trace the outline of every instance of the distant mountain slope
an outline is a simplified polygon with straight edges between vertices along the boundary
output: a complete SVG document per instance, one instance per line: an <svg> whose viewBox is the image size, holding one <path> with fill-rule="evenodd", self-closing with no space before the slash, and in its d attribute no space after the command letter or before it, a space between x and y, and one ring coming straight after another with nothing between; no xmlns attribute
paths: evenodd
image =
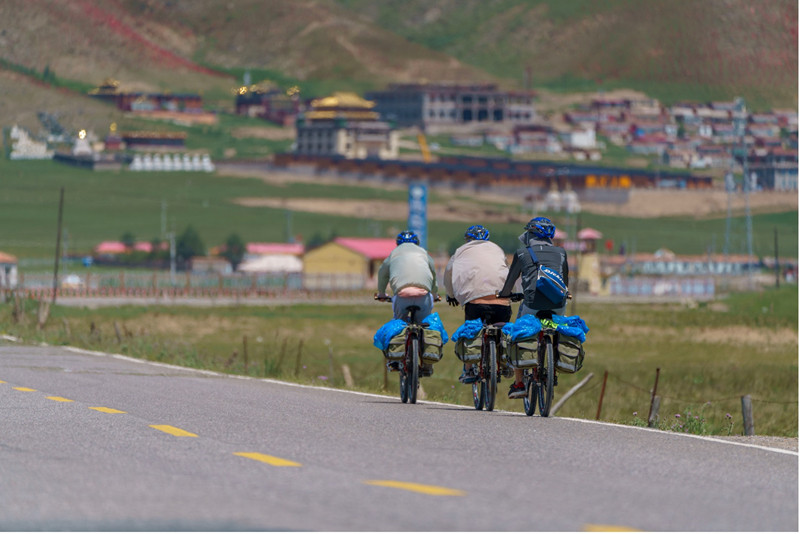
<svg viewBox="0 0 800 534"><path fill-rule="evenodd" d="M257 0L239 0L228 2L201 0L162 2L128 0L124 3L130 12L147 19L177 22L196 38L194 55L204 63L227 67L245 67L271 69L300 80L317 79L339 80L344 83L375 86L394 81L417 81L421 79L487 79L487 75L478 69L464 65L452 57L411 42L329 1Z"/></svg>
<svg viewBox="0 0 800 534"><path fill-rule="evenodd" d="M266 77L300 85L306 97L337 89L365 90L396 82L425 81L495 81L508 88L525 86L527 68L533 87L560 90L591 90L630 87L670 102L682 98L698 100L744 95L752 107L797 107L797 3L793 0L758 2L742 0L381 0L1 0L0 5L0 71L24 76L0 76L0 85L34 83L46 73L68 83L53 102L74 101L77 107L86 89L111 76L120 81L123 89L202 92L207 105L232 107L231 91L240 84L244 70L252 70L254 83ZM3 127L14 121L15 113L30 113L33 105L20 90L4 90L0 118ZM37 94L56 89L37 84Z"/></svg>
<svg viewBox="0 0 800 534"><path fill-rule="evenodd" d="M635 88L670 101L681 98L720 98L741 95L763 106L797 107L798 79L798 5L796 0L646 0L441 0L433 3L427 0L336 0L340 4L371 19L383 27L502 78L524 83L528 66L534 86L574 88L596 86Z"/></svg>

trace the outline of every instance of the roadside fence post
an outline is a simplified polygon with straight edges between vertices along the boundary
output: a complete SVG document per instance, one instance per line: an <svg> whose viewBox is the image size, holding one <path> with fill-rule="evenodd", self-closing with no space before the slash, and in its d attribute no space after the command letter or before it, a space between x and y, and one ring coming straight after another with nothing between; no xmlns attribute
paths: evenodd
<svg viewBox="0 0 800 534"><path fill-rule="evenodd" d="M551 410L550 415L554 416L561 407L568 399L593 378L594 374L590 372L586 377L573 387L563 396L559 400Z"/></svg>
<svg viewBox="0 0 800 534"><path fill-rule="evenodd" d="M742 409L744 424L744 436L751 436L755 435L754 429L754 425L752 409L752 400L750 394L741 397Z"/></svg>
<svg viewBox="0 0 800 534"><path fill-rule="evenodd" d="M605 392L608 375L607 369L604 373L604 377L599 400L598 407L596 415L596 420L599 420L601 412L603 400Z"/></svg>
<svg viewBox="0 0 800 534"><path fill-rule="evenodd" d="M303 344L303 339L301 339L298 346L296 359L295 370L295 377L299 376L301 364L301 359Z"/></svg>
<svg viewBox="0 0 800 534"><path fill-rule="evenodd" d="M651 402L648 414L648 424L652 420L653 416L654 403L655 401L660 371L660 368L656 368L656 376L654 386L651 395Z"/></svg>
<svg viewBox="0 0 800 534"><path fill-rule="evenodd" d="M249 368L248 361L247 339L247 337L245 334L243 337L243 347L244 369L244 374L247 375L248 373L248 366Z"/></svg>
<svg viewBox="0 0 800 534"><path fill-rule="evenodd" d="M656 426L658 421L661 396L654 396L651 405L650 413L648 417L648 427L652 428Z"/></svg>

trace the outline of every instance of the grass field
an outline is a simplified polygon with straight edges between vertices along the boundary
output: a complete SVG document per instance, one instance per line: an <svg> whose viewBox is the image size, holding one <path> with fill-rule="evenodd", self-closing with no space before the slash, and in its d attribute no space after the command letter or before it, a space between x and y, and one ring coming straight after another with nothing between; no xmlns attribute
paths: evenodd
<svg viewBox="0 0 800 534"><path fill-rule="evenodd" d="M608 373L600 420L636 425L646 422L656 370L660 369L657 393L662 398L659 427L669 430L718 435L742 435L741 396L752 395L756 434L797 437L798 424L798 294L796 285L750 293L732 294L728 298L693 306L681 304L624 304L582 303L575 312L588 323L585 366L577 375L560 375L555 401L590 372L595 377L563 406L557 416L595 419L604 375ZM261 377L268 376L305 383L345 387L342 365L348 365L356 390L397 395L397 375L391 373L385 390L383 357L372 344L373 333L389 318L389 305L375 304L365 291L362 302L321 305L310 304L250 306L200 309L188 307L134 306L94 309L55 306L43 331L35 329L36 302L27 301L25 324L13 322L11 302L0 304L0 332L20 337L28 343L68 344L186 366ZM462 367L449 342L433 376L421 380L427 399L471 405L471 390L456 381ZM450 335L463 321L462 310L440 305L437 309ZM522 411L521 402L504 398L509 381L502 380L497 409Z"/></svg>
<svg viewBox="0 0 800 534"><path fill-rule="evenodd" d="M286 241L290 235L306 240L317 234L326 239L333 236L392 236L405 227L405 220L385 221L267 208L243 207L233 203L234 199L244 197L294 198L300 197L406 201L407 195L404 191L362 187L298 183L273 186L257 179L232 178L205 173L183 172L110 172L88 171L48 161L17 162L0 159L0 250L16 255L22 260L52 258L55 251L60 187L65 189L63 223L67 252L87 255L101 241L119 239L128 231L138 240L149 241L161 235L163 213L168 231L173 229L180 235L189 225L194 226L207 248L222 244L230 234L236 233L245 241ZM618 245L625 244L628 251L649 252L665 247L679 254L702 254L710 251L721 252L725 235L726 218L700 219L679 217L640 220L582 213L580 224L598 229ZM794 212L753 216L754 253L762 257L774 256L774 230L778 230L780 256L797 257L798 215ZM429 250L444 253L460 240L466 223L430 221L428 232ZM522 231L518 224L498 223L491 225L493 239L507 248L516 246L516 236ZM744 218L732 218L731 253L744 253ZM430 203L446 202L451 196L443 192L432 191ZM551 214L558 226L567 228L567 220L558 214ZM524 207L511 204L499 209L522 212Z"/></svg>

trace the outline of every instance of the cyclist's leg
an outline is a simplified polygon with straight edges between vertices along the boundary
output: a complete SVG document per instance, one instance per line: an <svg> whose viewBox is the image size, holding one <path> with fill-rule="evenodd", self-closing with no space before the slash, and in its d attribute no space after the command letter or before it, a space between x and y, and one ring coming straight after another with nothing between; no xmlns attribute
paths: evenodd
<svg viewBox="0 0 800 534"><path fill-rule="evenodd" d="M521 398L525 396L524 375L523 370L519 369L514 369L514 379L509 389L509 398ZM517 320L526 315L535 314L537 311L527 307L523 300L520 304L517 316Z"/></svg>
<svg viewBox="0 0 800 534"><path fill-rule="evenodd" d="M485 305L468 302L464 306L465 321L476 320L476 319L481 320L484 318L485 310ZM463 373L458 379L464 383L471 383L475 381L476 376L474 367L472 363L465 363L463 366Z"/></svg>

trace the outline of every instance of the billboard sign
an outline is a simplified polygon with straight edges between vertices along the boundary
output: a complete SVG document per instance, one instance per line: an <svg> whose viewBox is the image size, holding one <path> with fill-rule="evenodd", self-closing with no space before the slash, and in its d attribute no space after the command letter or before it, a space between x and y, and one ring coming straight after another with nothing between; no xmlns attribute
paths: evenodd
<svg viewBox="0 0 800 534"><path fill-rule="evenodd" d="M414 182L409 184L409 193L408 200L409 204L408 219L408 229L417 234L420 240L420 245L427 250L427 185L419 182Z"/></svg>

